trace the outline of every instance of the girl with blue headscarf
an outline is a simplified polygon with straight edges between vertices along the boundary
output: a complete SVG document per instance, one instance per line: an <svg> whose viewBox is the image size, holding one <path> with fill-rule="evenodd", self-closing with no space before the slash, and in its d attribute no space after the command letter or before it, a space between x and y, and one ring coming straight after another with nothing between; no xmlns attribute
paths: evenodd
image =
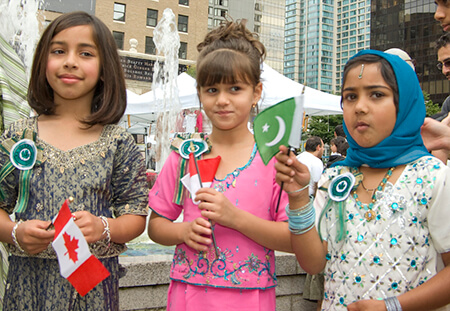
<svg viewBox="0 0 450 311"><path fill-rule="evenodd" d="M308 170L282 147L277 157L277 182L284 182L284 189L289 195L289 206L285 209L288 215L293 249L302 268L310 274L315 274L323 270L325 275L325 291L322 310L385 310L389 311L408 310L434 310L450 303L450 207L450 192L444 188L450 181L450 169L439 160L429 154L423 143L420 132L425 116L424 98L416 75L409 65L398 56L372 50L366 50L359 53L349 60L344 69L342 92L342 104L344 119L344 127L349 145L346 158L325 171L319 184L320 188L314 200L309 198L307 188L310 176ZM315 211L320 211L316 220Z"/></svg>

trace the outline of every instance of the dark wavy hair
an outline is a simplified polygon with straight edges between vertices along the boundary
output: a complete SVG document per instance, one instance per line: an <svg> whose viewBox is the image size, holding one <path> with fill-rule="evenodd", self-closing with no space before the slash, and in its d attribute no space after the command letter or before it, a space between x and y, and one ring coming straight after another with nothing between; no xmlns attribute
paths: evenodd
<svg viewBox="0 0 450 311"><path fill-rule="evenodd" d="M438 50L443 47L444 47L448 44L450 44L450 33L444 33L436 42L436 50Z"/></svg>
<svg viewBox="0 0 450 311"><path fill-rule="evenodd" d="M322 139L320 137L316 136L312 136L308 138L305 144L305 150L311 152L312 152L316 151L317 147L322 145L323 143Z"/></svg>
<svg viewBox="0 0 450 311"><path fill-rule="evenodd" d="M46 75L46 69L50 48L51 41L57 34L66 29L77 26L88 25L92 27L93 39L99 52L100 64L100 78L96 86L93 99L91 106L91 113L85 120L79 120L89 126L97 124L117 124L125 112L126 106L126 89L124 76L116 44L111 32L103 22L96 17L84 12L73 12L61 15L49 24L42 35L36 49L33 62L29 86L28 97L29 104L38 114L53 115L55 112L54 93L47 80Z"/></svg>

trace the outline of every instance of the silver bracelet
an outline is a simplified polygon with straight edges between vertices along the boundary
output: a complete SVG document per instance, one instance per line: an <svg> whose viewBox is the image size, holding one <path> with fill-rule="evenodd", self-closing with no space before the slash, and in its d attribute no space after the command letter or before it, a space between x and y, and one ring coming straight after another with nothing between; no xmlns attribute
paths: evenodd
<svg viewBox="0 0 450 311"><path fill-rule="evenodd" d="M300 192L308 188L309 188L310 185L308 183L307 185L301 188L294 191L286 191L287 194L291 194Z"/></svg>
<svg viewBox="0 0 450 311"><path fill-rule="evenodd" d="M395 296L391 297L389 297L385 299L384 299L387 311L402 311L402 308L400 303L397 297Z"/></svg>
<svg viewBox="0 0 450 311"><path fill-rule="evenodd" d="M106 217L104 216L99 216L104 226L104 231L102 232L102 236L105 235L106 235L106 239L108 244L110 243L111 239L109 223Z"/></svg>
<svg viewBox="0 0 450 311"><path fill-rule="evenodd" d="M19 220L14 226L11 233L12 239L14 244L19 251L24 253L25 251L20 245L18 242L16 234L16 231L19 225L19 224L23 223L23 220Z"/></svg>

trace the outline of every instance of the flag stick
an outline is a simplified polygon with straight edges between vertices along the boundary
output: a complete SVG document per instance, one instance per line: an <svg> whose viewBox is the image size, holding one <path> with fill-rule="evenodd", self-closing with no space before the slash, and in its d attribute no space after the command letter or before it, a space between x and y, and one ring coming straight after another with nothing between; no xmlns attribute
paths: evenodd
<svg viewBox="0 0 450 311"><path fill-rule="evenodd" d="M297 122L297 120L302 120L302 112L304 104L304 95L306 86L304 85L302 89L302 92L300 96L295 98L295 108L294 112L293 123L290 135L288 142L289 146L287 154L288 158L292 148L299 148L301 139L301 128L302 130L301 122ZM280 191L276 208L276 214L278 211L280 202L284 184L284 182L281 182L280 187ZM304 116L304 111L303 114Z"/></svg>
<svg viewBox="0 0 450 311"><path fill-rule="evenodd" d="M203 188L202 182L199 169L198 166L197 160L194 151L194 147L192 141L191 142L191 151L193 154L194 161L197 174L199 181L200 187ZM214 250L215 250L216 259L220 258L219 257L218 249L215 237L213 224L212 223L211 219L208 219L211 226L211 230L212 230L211 236L213 241Z"/></svg>
<svg viewBox="0 0 450 311"><path fill-rule="evenodd" d="M73 203L74 202L74 198L73 197L69 197L69 198L65 200L63 204L66 203L69 205L69 203ZM53 220L55 219L52 219L51 223L49 225L46 229L47 230L49 230L54 228L53 224Z"/></svg>
<svg viewBox="0 0 450 311"><path fill-rule="evenodd" d="M276 209L276 214L278 211L280 202L282 193L283 191L284 182L281 182L280 187L280 192L278 198ZM289 157L291 150L291 148L288 148L287 156Z"/></svg>

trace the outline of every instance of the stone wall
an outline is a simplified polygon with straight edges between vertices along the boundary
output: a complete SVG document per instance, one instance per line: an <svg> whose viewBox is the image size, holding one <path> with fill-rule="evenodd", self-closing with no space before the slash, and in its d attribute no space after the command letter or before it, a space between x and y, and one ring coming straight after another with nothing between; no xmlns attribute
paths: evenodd
<svg viewBox="0 0 450 311"><path fill-rule="evenodd" d="M142 310L161 311L165 310L166 302L166 298L169 282L169 272L172 256L170 255L151 255L149 256L140 256L120 257L120 263L127 268L127 272L126 276L120 279L120 310ZM304 283L306 276L305 272L299 266L294 255L286 253L276 252L276 271L278 279L278 285L276 289L277 301L277 311L312 311L316 309L316 304L305 300L302 297Z"/></svg>

